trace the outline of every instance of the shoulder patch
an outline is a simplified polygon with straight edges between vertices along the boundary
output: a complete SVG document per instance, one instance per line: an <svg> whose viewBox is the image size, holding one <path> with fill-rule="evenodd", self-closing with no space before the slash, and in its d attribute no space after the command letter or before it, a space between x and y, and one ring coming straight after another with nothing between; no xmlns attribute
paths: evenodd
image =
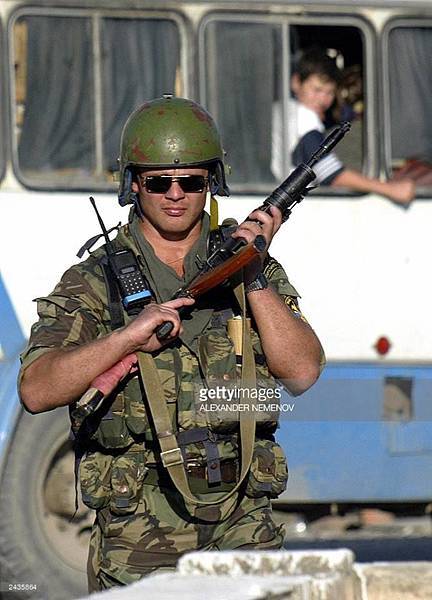
<svg viewBox="0 0 432 600"><path fill-rule="evenodd" d="M293 313L295 317L300 318L303 322L308 323L307 319L304 316L300 309L297 297L289 296L289 295L284 297L284 302L290 309Z"/></svg>

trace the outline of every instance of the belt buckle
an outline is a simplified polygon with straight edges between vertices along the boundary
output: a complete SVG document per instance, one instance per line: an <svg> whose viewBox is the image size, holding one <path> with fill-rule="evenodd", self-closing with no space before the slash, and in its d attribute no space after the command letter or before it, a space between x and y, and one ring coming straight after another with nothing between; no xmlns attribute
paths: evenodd
<svg viewBox="0 0 432 600"><path fill-rule="evenodd" d="M190 470L194 468L200 467L202 466L198 461L194 460L189 460L188 462L187 460L185 467L188 472L190 472Z"/></svg>

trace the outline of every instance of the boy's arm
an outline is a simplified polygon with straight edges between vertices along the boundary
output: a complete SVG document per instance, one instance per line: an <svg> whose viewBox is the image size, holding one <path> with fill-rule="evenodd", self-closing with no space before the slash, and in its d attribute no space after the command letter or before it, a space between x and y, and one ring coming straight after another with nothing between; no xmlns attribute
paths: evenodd
<svg viewBox="0 0 432 600"><path fill-rule="evenodd" d="M409 179L405 179L397 181L381 181L377 179L368 177L355 170L346 168L333 151L315 165L314 170L317 176L317 182L323 185L328 185L336 187L345 187L350 188L356 191L369 193L372 192L386 197L396 203L403 205L407 205L414 199L416 188L415 183ZM317 148L324 138L323 134L320 131L314 130L307 133L300 141L293 155L294 163L297 164L304 161L304 157L310 155L312 148Z"/></svg>
<svg viewBox="0 0 432 600"><path fill-rule="evenodd" d="M359 172L351 169L345 169L335 177L331 182L331 186L338 186L347 187L362 192L372 192L386 197L399 204L408 205L414 199L416 188L415 184L412 180L408 179L397 181L388 181L384 182L377 179L367 177Z"/></svg>

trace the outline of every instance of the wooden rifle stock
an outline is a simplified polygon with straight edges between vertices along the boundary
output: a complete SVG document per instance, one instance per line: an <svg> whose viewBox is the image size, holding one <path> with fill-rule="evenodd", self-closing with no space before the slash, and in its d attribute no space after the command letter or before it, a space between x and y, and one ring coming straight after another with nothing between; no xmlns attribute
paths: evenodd
<svg viewBox="0 0 432 600"><path fill-rule="evenodd" d="M234 255L217 267L210 271L198 276L187 289L187 295L191 297L196 298L222 283L252 261L259 256L259 252L253 242L245 246Z"/></svg>
<svg viewBox="0 0 432 600"><path fill-rule="evenodd" d="M190 297L195 299L228 279L234 274L247 265L260 255L260 244L255 241L244 246L232 256L216 267L202 274L198 274L192 281L182 288L175 294L174 298L185 297ZM173 328L172 322L166 322L156 328L157 338L161 341L167 337ZM181 317L186 309L180 308L178 311Z"/></svg>

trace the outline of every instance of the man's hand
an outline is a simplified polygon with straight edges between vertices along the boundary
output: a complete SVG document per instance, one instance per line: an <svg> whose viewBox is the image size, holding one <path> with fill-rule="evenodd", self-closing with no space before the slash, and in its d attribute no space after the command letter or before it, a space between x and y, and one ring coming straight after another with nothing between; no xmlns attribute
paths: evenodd
<svg viewBox="0 0 432 600"><path fill-rule="evenodd" d="M134 351L151 352L160 348L182 332L181 321L177 309L194 303L194 299L188 298L180 298L161 304L151 304L145 307L133 321L123 329L123 335L127 336L128 342L133 350L107 370L100 374L91 382L91 386L99 390L106 396L117 386L120 381L130 373L137 371L138 358ZM157 327L168 320L173 324L173 329L165 342L161 343L154 332Z"/></svg>
<svg viewBox="0 0 432 600"><path fill-rule="evenodd" d="M134 320L123 329L123 334L127 337L130 354L136 351L152 352L158 350L163 346L182 333L183 329L181 323L180 317L177 309L183 306L189 306L194 303L194 299L190 298L180 298L161 304L150 304L145 307ZM167 321L173 323L173 328L169 336L161 343L156 336L155 330L160 325Z"/></svg>
<svg viewBox="0 0 432 600"><path fill-rule="evenodd" d="M272 205L270 208L271 214L265 212L260 210L255 210L249 215L247 220L240 224L236 231L232 235L232 237L245 239L248 243L252 243L258 235L264 236L266 242L266 246L258 259L245 268L245 283L246 285L253 281L262 270L265 257L272 240L274 236L279 229L282 223L282 216L281 211ZM259 223L253 222L258 221Z"/></svg>

